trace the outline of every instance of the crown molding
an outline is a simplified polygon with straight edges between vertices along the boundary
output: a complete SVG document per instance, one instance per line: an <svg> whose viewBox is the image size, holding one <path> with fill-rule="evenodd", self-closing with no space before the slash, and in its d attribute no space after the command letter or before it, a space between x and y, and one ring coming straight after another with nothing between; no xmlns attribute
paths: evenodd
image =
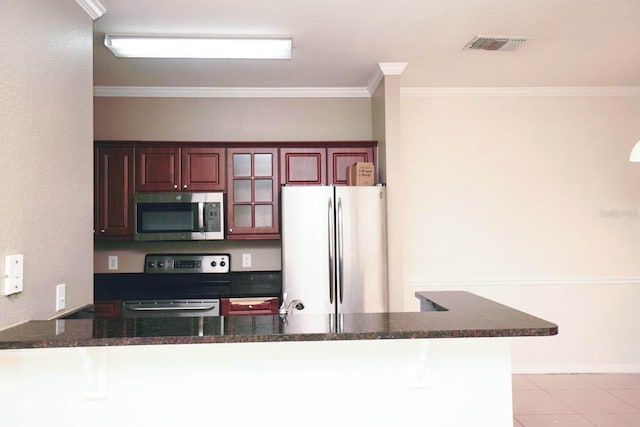
<svg viewBox="0 0 640 427"><path fill-rule="evenodd" d="M401 62L395 63L387 62L389 63L379 63L379 68L384 75L399 75L403 73L408 63L404 62L400 63Z"/></svg>
<svg viewBox="0 0 640 427"><path fill-rule="evenodd" d="M155 97L178 98L355 98L370 97L369 93L365 87L354 87L142 87L94 86L94 97Z"/></svg>
<svg viewBox="0 0 640 427"><path fill-rule="evenodd" d="M372 77L367 87L157 87L135 86L94 86L94 97L152 97L175 98L370 98L384 76L381 70ZM629 97L640 96L640 86L614 86L610 87L404 87L400 89L401 97L412 98L457 97L494 97L507 96L536 97L589 97L606 96Z"/></svg>
<svg viewBox="0 0 640 427"><path fill-rule="evenodd" d="M376 71L369 81L367 85L367 90L370 96L373 96L373 94L382 80L384 76L389 75L398 75L402 74L408 63L379 63Z"/></svg>
<svg viewBox="0 0 640 427"><path fill-rule="evenodd" d="M373 96L374 93L384 76L381 69L379 68L378 68L367 84L367 91L369 94L369 96Z"/></svg>
<svg viewBox="0 0 640 427"><path fill-rule="evenodd" d="M602 96L640 96L640 86L602 86L598 87L407 87L401 88L401 97L408 97L485 97L508 96L535 96L574 97L587 96L591 97Z"/></svg>
<svg viewBox="0 0 640 427"><path fill-rule="evenodd" d="M76 0L76 3L82 7L83 9L94 21L99 18L106 13L106 9L99 0Z"/></svg>

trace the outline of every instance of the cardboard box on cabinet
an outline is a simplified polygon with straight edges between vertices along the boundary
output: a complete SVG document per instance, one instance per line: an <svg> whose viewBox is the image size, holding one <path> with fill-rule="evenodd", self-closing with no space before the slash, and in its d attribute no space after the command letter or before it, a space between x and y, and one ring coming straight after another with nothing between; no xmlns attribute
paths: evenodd
<svg viewBox="0 0 640 427"><path fill-rule="evenodd" d="M372 162L357 162L347 168L347 185L352 186L368 186L375 185L375 175L374 166Z"/></svg>

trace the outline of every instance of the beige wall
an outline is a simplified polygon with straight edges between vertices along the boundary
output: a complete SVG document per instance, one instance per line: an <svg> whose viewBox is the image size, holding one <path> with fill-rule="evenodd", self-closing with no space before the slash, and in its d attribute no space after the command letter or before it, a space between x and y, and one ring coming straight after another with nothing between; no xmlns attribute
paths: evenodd
<svg viewBox="0 0 640 427"><path fill-rule="evenodd" d="M2 146L0 161L0 268L4 276L4 256L19 253L24 254L24 292L8 297L0 295L0 329L29 320L50 318L61 313L55 313L55 286L66 282L67 311L92 301L92 220L93 198L92 123L92 21L75 2L23 0L4 2L0 19L0 79L2 86L0 93L0 139Z"/></svg>
<svg viewBox="0 0 640 427"><path fill-rule="evenodd" d="M372 140L371 107L370 98L181 98L120 98L96 97L94 101L95 109L95 140L222 141L263 141ZM239 271L281 270L280 241L222 241L218 242L169 242L144 244L128 242L98 243L95 249L95 273L124 272L142 272L145 253L172 252L194 252L231 253L232 269ZM119 256L119 271L107 270L107 260L110 255ZM252 268L242 268L241 257L242 253L250 253L252 257Z"/></svg>
<svg viewBox="0 0 640 427"><path fill-rule="evenodd" d="M402 97L402 129L406 163L404 213L405 230L404 251L405 310L418 310L413 291L433 289L467 289L560 324L559 337L514 340L514 368L519 371L547 371L640 370L640 342L632 337L640 336L640 212L640 165L628 162L629 151L640 136L640 97L632 96L468 96L412 97Z"/></svg>
<svg viewBox="0 0 640 427"><path fill-rule="evenodd" d="M144 259L146 254L157 253L230 253L232 271L277 271L281 270L280 240L230 241L225 241L189 242L151 242L147 243L117 242L101 242L96 244L94 262L96 273L138 273L144 271ZM118 271L108 270L108 256L118 256ZM251 267L242 267L242 254L251 254Z"/></svg>
<svg viewBox="0 0 640 427"><path fill-rule="evenodd" d="M139 98L95 97L95 140L200 141L285 141L334 140L370 140L372 136L370 98Z"/></svg>
<svg viewBox="0 0 640 427"><path fill-rule="evenodd" d="M404 234L403 207L401 202L404 198L404 171L403 148L400 125L400 75L385 75L373 94L372 99L373 123L374 136L379 142L379 156L380 180L388 185L387 192L387 252L389 299L389 311L396 312L403 311L403 258L402 253L403 247L402 238Z"/></svg>

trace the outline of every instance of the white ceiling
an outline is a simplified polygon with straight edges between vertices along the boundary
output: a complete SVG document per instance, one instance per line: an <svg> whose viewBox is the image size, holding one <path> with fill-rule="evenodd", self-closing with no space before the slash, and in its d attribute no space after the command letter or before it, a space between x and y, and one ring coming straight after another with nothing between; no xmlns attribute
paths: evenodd
<svg viewBox="0 0 640 427"><path fill-rule="evenodd" d="M108 13L95 21L94 82L96 86L239 87L366 87L376 72L380 62L404 62L409 63L401 78L402 87L587 86L640 86L640 0L225 0L101 0ZM116 58L103 45L104 33L121 34L162 34L236 36L290 36L294 39L292 60L173 60ZM513 52L465 51L465 44L478 34L485 35L532 37L521 48Z"/></svg>

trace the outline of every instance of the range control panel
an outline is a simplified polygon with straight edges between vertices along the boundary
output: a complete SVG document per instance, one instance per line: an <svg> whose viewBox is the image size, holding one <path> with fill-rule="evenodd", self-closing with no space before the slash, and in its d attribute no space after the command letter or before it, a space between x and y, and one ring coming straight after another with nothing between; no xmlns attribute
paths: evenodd
<svg viewBox="0 0 640 427"><path fill-rule="evenodd" d="M167 254L147 254L145 257L145 264L144 273L228 273L230 266L230 254L179 254L175 255Z"/></svg>

